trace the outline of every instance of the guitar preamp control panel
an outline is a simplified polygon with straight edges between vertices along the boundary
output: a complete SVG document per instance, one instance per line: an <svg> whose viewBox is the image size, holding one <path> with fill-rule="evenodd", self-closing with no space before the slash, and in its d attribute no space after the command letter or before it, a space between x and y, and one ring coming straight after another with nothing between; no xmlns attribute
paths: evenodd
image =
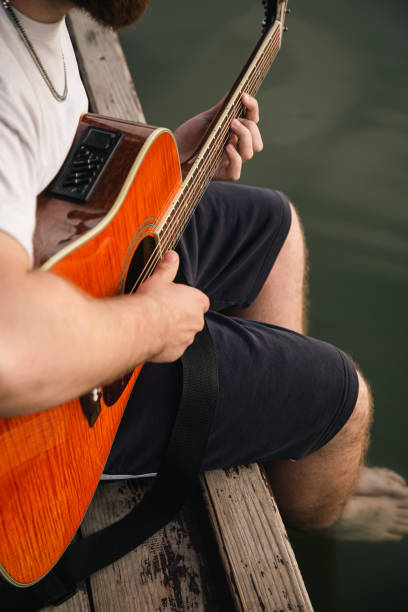
<svg viewBox="0 0 408 612"><path fill-rule="evenodd" d="M47 193L50 195L82 203L86 203L89 199L105 168L114 151L122 138L121 132L104 128L88 127L83 133L78 141L73 147L59 172L48 188Z"/></svg>

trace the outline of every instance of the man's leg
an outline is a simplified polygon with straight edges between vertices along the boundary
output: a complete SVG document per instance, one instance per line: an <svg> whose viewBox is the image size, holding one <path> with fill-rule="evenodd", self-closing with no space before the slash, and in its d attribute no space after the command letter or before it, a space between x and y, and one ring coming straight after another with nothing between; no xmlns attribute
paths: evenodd
<svg viewBox="0 0 408 612"><path fill-rule="evenodd" d="M364 380L359 374L359 392L357 402L353 413L345 425L330 442L317 451L295 462L287 461L276 461L263 464L285 521L289 526L300 529L314 530L333 524L339 517L344 507L354 490L368 441L368 431L371 414L371 402L370 393Z"/></svg>
<svg viewBox="0 0 408 612"><path fill-rule="evenodd" d="M277 457L268 473L276 490L282 481L282 509L287 503L287 521L317 525L314 514L305 522L305 508L298 505L298 497L309 504L316 503L319 524L327 524L345 501L353 482L353 476L348 468L340 496L334 483L342 480L341 449L354 444L351 425L341 426L352 412L357 396L357 377L350 360L334 347L286 329L303 330L305 253L303 236L296 214L291 215L286 198L277 192L238 185L214 183L207 191L178 246L181 258L179 280L198 287L209 295L213 307L206 317L217 348L220 383L219 402L203 465L205 470ZM135 407L126 410L113 450L108 474L136 474L156 472L177 410L179 390L176 364L146 364L132 395ZM360 432L356 415L364 419L364 403L359 400L358 408L348 421ZM334 451L329 474L320 453L325 446ZM243 319L252 319L277 323L281 328ZM329 490L333 494L326 508L322 502ZM224 316L232 307L241 318ZM280 459L305 457L308 452L310 457L294 462ZM355 451L356 457L363 444L361 435ZM394 480L393 488L404 486ZM372 496L373 486L371 482L368 495ZM342 516L349 513L349 502ZM316 473L325 478L316 481Z"/></svg>
<svg viewBox="0 0 408 612"><path fill-rule="evenodd" d="M311 455L296 462L288 461L276 461L265 464L265 469L283 516L288 524L301 528L315 529L333 523L338 517L353 489L357 478L367 438L370 418L370 394L364 381L359 374L359 396L352 416L340 432L324 447ZM236 316L271 323L302 333L306 331L306 317L307 261L304 235L299 218L292 204L292 220L290 230L274 266L256 299L249 308L231 313Z"/></svg>
<svg viewBox="0 0 408 612"><path fill-rule="evenodd" d="M361 468L367 443L372 401L367 384L359 372L359 393L355 409L348 422L329 443L314 453L295 462L285 460L265 463L264 467L283 515L288 525L302 529L317 529L331 524L338 519L348 501L343 517L351 524L356 523L356 513L366 512L364 519L366 525L370 518L367 513L371 513L375 505L374 496L382 507L383 515L387 514L387 527L382 526L384 535L394 524L398 512L399 518L406 514L407 490L403 479L390 470ZM250 307L230 313L236 316L274 324L303 333L307 333L307 254L302 226L292 204L292 221L288 235L276 261L262 289ZM372 525L370 532L371 537L376 526ZM347 526L344 533L350 535ZM403 520L406 529L406 516Z"/></svg>
<svg viewBox="0 0 408 612"><path fill-rule="evenodd" d="M292 216L290 229L284 244L259 294L248 308L240 310L232 310L230 314L251 320L260 321L277 325L302 333L307 333L307 254L303 230L298 216L293 205L290 204Z"/></svg>

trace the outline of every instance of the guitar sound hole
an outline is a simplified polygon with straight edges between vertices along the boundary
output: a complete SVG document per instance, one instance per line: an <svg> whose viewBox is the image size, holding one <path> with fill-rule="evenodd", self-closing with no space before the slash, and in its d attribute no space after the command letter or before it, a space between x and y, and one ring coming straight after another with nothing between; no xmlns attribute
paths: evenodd
<svg viewBox="0 0 408 612"><path fill-rule="evenodd" d="M143 280L142 276L142 272L152 253L155 246L155 242L152 236L146 236L138 246L132 258L126 278L124 289L125 294L133 293ZM131 377L133 372L132 372L104 387L102 392L104 403L108 406L114 405L120 397L125 389Z"/></svg>

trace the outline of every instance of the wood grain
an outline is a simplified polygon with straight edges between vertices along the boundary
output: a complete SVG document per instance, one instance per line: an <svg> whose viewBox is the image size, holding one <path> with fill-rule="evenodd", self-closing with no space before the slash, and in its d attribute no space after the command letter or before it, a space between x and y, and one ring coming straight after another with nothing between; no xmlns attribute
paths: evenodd
<svg viewBox="0 0 408 612"><path fill-rule="evenodd" d="M202 482L207 505L216 535L223 563L237 610L251 611L260 610L298 611L309 612L313 609L297 564L284 526L268 485L257 464L229 469L206 472Z"/></svg>
<svg viewBox="0 0 408 612"><path fill-rule="evenodd" d="M191 540L191 522L185 512L181 512L177 517L140 546L119 561L93 575L90 581L95 612L108 612L119 609L123 612L145 611L160 612L188 610L210 610L214 612L223 610L218 606L213 593L214 589L207 585L208 573L206 567L207 559L197 543ZM82 527L83 534L88 535L119 519L132 509L151 485L151 481L143 480L103 483L98 489L93 503L88 512Z"/></svg>
<svg viewBox="0 0 408 612"><path fill-rule="evenodd" d="M75 44L81 72L81 76L85 84L90 101L92 112L114 117L127 119L135 121L145 122L145 117L130 74L118 37L114 32L99 25L85 12L75 9L69 12L69 27Z"/></svg>

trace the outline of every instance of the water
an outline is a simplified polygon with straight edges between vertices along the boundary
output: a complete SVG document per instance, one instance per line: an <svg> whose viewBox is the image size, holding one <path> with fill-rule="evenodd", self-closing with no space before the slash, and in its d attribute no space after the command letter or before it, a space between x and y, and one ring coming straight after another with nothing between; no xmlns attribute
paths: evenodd
<svg viewBox="0 0 408 612"><path fill-rule="evenodd" d="M372 384L377 402L368 463L386 466L408 477L406 392L405 388L408 297L407 254L407 135L407 5L405 1L347 0L340 4L313 0L290 3L294 12L282 50L259 94L265 151L244 168L243 182L283 189L297 205L304 222L310 251L312 308L309 333L338 345L351 354ZM260 3L250 0L196 2L155 0L143 20L120 35L149 123L173 128L187 118L213 104L228 90L259 36ZM401 543L332 543L313 538L293 542L315 609L341 612L399 610L408 609L408 537Z"/></svg>

